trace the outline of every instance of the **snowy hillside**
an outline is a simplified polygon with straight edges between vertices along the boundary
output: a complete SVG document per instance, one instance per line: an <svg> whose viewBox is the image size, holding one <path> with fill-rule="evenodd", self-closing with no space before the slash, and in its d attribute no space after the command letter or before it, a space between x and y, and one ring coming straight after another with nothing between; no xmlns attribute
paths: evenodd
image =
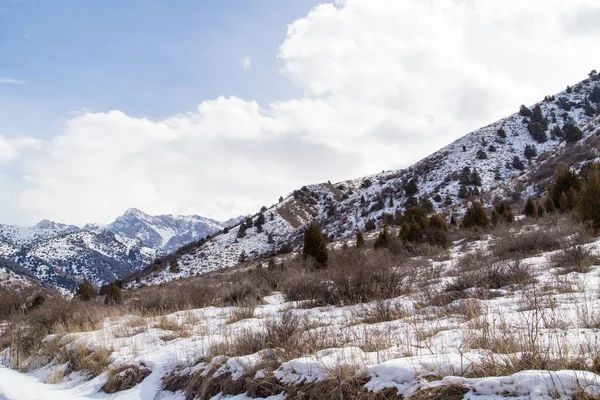
<svg viewBox="0 0 600 400"><path fill-rule="evenodd" d="M170 259L151 266L144 275L135 274L138 283L153 284L234 266L239 260L258 258L281 251L286 245L297 246L303 225L312 220L317 220L331 237L337 239L348 237L358 230L364 230L368 220L374 220L379 226L386 213L392 215L408 206L427 204L448 217L453 213L462 214L466 200L477 197L489 205L492 199L489 193L505 198L530 195L534 190L535 182L525 182L515 186L518 177L536 168L550 154L568 154L577 141L584 142L597 134L600 122L596 117L600 112L600 99L592 98L592 92L600 90L599 75L581 82L554 96L548 96L540 103L526 107L515 106L516 113L467 135L404 170L384 172L343 182L308 185L296 191L264 212L266 221L260 234L255 226L248 229L245 237L237 238L238 226L228 232L216 236L200 247L188 247L180 250L176 261ZM572 131L582 130L583 139L573 140ZM596 153L592 158L599 156L597 146L588 150ZM273 241L269 242L268 233L272 234Z"/></svg>
<svg viewBox="0 0 600 400"><path fill-rule="evenodd" d="M536 223L530 222L455 241L447 251L425 257L390 259L401 295L355 304L318 306L308 301L291 301L278 291L263 297L258 305L205 307L150 317L131 315L101 319L98 326L88 331L47 336L41 349L19 366L33 372L26 374L0 367L0 395L10 400L23 398L208 399L339 399L354 398L377 399L535 399L597 399L600 394L600 378L597 373L600 307L597 291L600 284L598 260L600 241L589 237L570 248L567 238L581 233L562 216ZM537 239L540 230L549 236L535 243L553 246L546 251L533 250L506 258L506 242L518 247L525 241ZM590 258L585 266L568 264L573 249ZM7 365L16 362L7 348L0 356ZM479 286L489 273L495 287ZM165 290L183 290L176 281ZM366 266L355 274L369 274ZM337 266L346 272L349 265L341 264Z"/></svg>

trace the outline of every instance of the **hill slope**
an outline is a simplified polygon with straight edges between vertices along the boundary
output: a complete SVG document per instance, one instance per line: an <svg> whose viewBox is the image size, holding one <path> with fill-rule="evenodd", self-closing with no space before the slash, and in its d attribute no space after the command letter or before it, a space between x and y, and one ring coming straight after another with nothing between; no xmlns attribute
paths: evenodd
<svg viewBox="0 0 600 400"><path fill-rule="evenodd" d="M255 225L258 213L243 237L238 237L239 225L214 237L202 246L189 246L178 251L176 256L154 264L141 273L133 276L140 284L153 284L234 266L241 260L260 258L298 245L304 224L315 219L333 239L347 238L357 230L364 230L368 220L380 221L385 214L392 214L410 205L427 205L448 216L452 213L462 214L467 200L477 196L489 205L495 196L514 199L541 190L531 179L552 153L554 160L564 159L576 145L569 143L581 131L583 142L591 141L600 126L598 118L600 81L595 75L529 108L523 106L519 112L464 136L407 169L384 172L334 184L329 183L309 185L295 191L277 204L264 211L265 223L259 228ZM588 154L579 154L580 158L592 159L597 157L598 146L587 149ZM521 175L529 176L528 180L521 179Z"/></svg>

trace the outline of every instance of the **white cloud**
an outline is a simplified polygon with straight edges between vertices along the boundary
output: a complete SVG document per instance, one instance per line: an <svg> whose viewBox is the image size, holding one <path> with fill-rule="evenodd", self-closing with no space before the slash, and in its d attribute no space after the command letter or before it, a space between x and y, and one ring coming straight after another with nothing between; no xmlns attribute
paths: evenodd
<svg viewBox="0 0 600 400"><path fill-rule="evenodd" d="M241 60L241 64L244 69L248 69L251 67L252 63L252 59L249 57L245 57Z"/></svg>
<svg viewBox="0 0 600 400"><path fill-rule="evenodd" d="M23 81L11 78L4 77L0 77L0 84L14 84L16 85L25 83Z"/></svg>
<svg viewBox="0 0 600 400"><path fill-rule="evenodd" d="M9 214L26 215L29 220L45 217L67 222L108 221L129 207L138 207L149 212L197 213L221 219L255 210L302 184L353 177L410 164L455 138L517 110L521 103L530 103L585 77L588 70L600 68L600 53L594 52L600 33L586 28L583 33L571 28L583 10L598 9L594 0L576 0L569 3L557 0L492 0L484 2L468 0L397 1L381 0L341 0L333 4L322 4L291 25L277 55L283 63L283 73L305 92L302 97L266 105L230 96L201 102L196 111L157 121L130 117L122 112L86 113L70 119L62 133L25 162L23 188L18 199L18 210L2 203Z"/></svg>

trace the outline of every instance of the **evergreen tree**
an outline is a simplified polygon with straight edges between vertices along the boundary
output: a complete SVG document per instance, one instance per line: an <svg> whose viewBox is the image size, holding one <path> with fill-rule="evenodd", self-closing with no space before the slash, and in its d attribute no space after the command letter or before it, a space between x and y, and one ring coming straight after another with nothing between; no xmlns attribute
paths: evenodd
<svg viewBox="0 0 600 400"><path fill-rule="evenodd" d="M513 158L512 163L512 167L518 170L524 170L525 168L524 164L523 163L519 158L519 157L515 155Z"/></svg>
<svg viewBox="0 0 600 400"><path fill-rule="evenodd" d="M595 231L600 230L600 166L596 164L594 167L589 170L587 180L584 182L578 199L577 208L578 215L584 223L588 224Z"/></svg>
<svg viewBox="0 0 600 400"><path fill-rule="evenodd" d="M596 86L592 91L589 97L589 101L591 102L600 104L600 86Z"/></svg>
<svg viewBox="0 0 600 400"><path fill-rule="evenodd" d="M365 224L365 230L367 231L371 231L376 229L376 225L375 222L371 219L369 219Z"/></svg>
<svg viewBox="0 0 600 400"><path fill-rule="evenodd" d="M545 210L543 204L540 202L536 202L536 213L538 218L542 218L545 214Z"/></svg>
<svg viewBox="0 0 600 400"><path fill-rule="evenodd" d="M444 204L445 206L449 206L453 204L453 203L452 199L450 195L448 195L445 197Z"/></svg>
<svg viewBox="0 0 600 400"><path fill-rule="evenodd" d="M477 159L484 160L488 158L486 153L483 149L479 149L481 150L478 150L476 155L477 157Z"/></svg>
<svg viewBox="0 0 600 400"><path fill-rule="evenodd" d="M554 213L555 211L555 206L551 196L549 194L546 196L545 203L545 210L549 213Z"/></svg>
<svg viewBox="0 0 600 400"><path fill-rule="evenodd" d="M97 295L98 291L90 281L85 278L78 286L75 296L76 297L84 301L89 301Z"/></svg>
<svg viewBox="0 0 600 400"><path fill-rule="evenodd" d="M474 168L471 177L471 183L476 186L481 186L482 184L482 179L476 168Z"/></svg>
<svg viewBox="0 0 600 400"><path fill-rule="evenodd" d="M561 212L572 209L575 205L576 198L576 194L581 185L579 178L576 173L572 171L567 167L563 165L557 169L554 179L554 183L549 191L555 206L559 208Z"/></svg>
<svg viewBox="0 0 600 400"><path fill-rule="evenodd" d="M526 203L524 211L524 214L528 217L534 218L537 217L537 211L536 206L532 198L530 197L529 197Z"/></svg>
<svg viewBox="0 0 600 400"><path fill-rule="evenodd" d="M255 226L264 225L265 223L265 217L263 213L262 212L258 214L258 217L256 221L255 222Z"/></svg>
<svg viewBox="0 0 600 400"><path fill-rule="evenodd" d="M483 227L487 227L489 224L489 220L485 211L482 205L478 202L472 202L468 208L463 218L462 223L462 228Z"/></svg>
<svg viewBox="0 0 600 400"><path fill-rule="evenodd" d="M356 247L358 248L363 247L365 243L364 238L364 237L361 231L357 231L356 234Z"/></svg>
<svg viewBox="0 0 600 400"><path fill-rule="evenodd" d="M122 304L122 293L120 288L114 283L113 282L108 289L105 299L105 304L116 304L114 305Z"/></svg>
<svg viewBox="0 0 600 400"><path fill-rule="evenodd" d="M316 263L318 267L326 267L328 260L328 250L326 244L326 238L319 225L315 223L311 223L304 231L304 241L303 256L306 258L311 257Z"/></svg>
<svg viewBox="0 0 600 400"><path fill-rule="evenodd" d="M575 125L571 123L568 123L563 126L564 138L567 143L571 143L576 142L582 139L583 135L583 134L580 128Z"/></svg>
<svg viewBox="0 0 600 400"><path fill-rule="evenodd" d="M537 156L537 151L534 145L526 145L524 152L524 155L530 162L533 157Z"/></svg>
<svg viewBox="0 0 600 400"><path fill-rule="evenodd" d="M530 109L524 105L521 105L520 108L519 113L521 116L528 117L532 116L532 113Z"/></svg>
<svg viewBox="0 0 600 400"><path fill-rule="evenodd" d="M366 204L366 200L363 194L361 197L360 203L361 201L361 205L365 205Z"/></svg>
<svg viewBox="0 0 600 400"><path fill-rule="evenodd" d="M393 196L390 196L389 201L389 206L390 208L394 207L394 203Z"/></svg>
<svg viewBox="0 0 600 400"><path fill-rule="evenodd" d="M406 196L413 196L418 193L418 187L417 182L415 178L412 178L407 184L404 188L404 190L406 194Z"/></svg>
<svg viewBox="0 0 600 400"><path fill-rule="evenodd" d="M547 141L547 136L544 128L543 125L538 122L533 122L529 124L528 125L528 130L533 139L534 139L539 143L543 143Z"/></svg>
<svg viewBox="0 0 600 400"><path fill-rule="evenodd" d="M464 185L459 186L458 197L460 199L464 199L468 197L469 194L468 191L467 187Z"/></svg>
<svg viewBox="0 0 600 400"><path fill-rule="evenodd" d="M280 195L279 202L279 203L283 202L284 198L281 196Z"/></svg>
<svg viewBox="0 0 600 400"><path fill-rule="evenodd" d="M268 244L273 244L274 242L272 233L268 233Z"/></svg>
<svg viewBox="0 0 600 400"><path fill-rule="evenodd" d="M506 139L507 136L505 131L502 126L497 132L498 136L502 139Z"/></svg>
<svg viewBox="0 0 600 400"><path fill-rule="evenodd" d="M378 249L379 248L388 248L391 242L391 236L388 229L387 225L384 225L384 226L374 244L374 248Z"/></svg>
<svg viewBox="0 0 600 400"><path fill-rule="evenodd" d="M244 238L246 235L246 227L245 223L241 223L238 230L237 237L238 238Z"/></svg>

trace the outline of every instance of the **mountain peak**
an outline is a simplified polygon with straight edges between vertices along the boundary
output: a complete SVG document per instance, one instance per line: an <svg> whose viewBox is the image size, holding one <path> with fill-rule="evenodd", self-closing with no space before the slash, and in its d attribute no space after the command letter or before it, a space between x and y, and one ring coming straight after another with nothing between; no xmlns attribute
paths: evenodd
<svg viewBox="0 0 600 400"><path fill-rule="evenodd" d="M130 208L125 211L124 215L140 216L143 217L150 216L137 208Z"/></svg>
<svg viewBox="0 0 600 400"><path fill-rule="evenodd" d="M43 219L33 226L33 228L38 229L60 230L64 230L70 228L76 228L75 226L59 223L45 219Z"/></svg>

